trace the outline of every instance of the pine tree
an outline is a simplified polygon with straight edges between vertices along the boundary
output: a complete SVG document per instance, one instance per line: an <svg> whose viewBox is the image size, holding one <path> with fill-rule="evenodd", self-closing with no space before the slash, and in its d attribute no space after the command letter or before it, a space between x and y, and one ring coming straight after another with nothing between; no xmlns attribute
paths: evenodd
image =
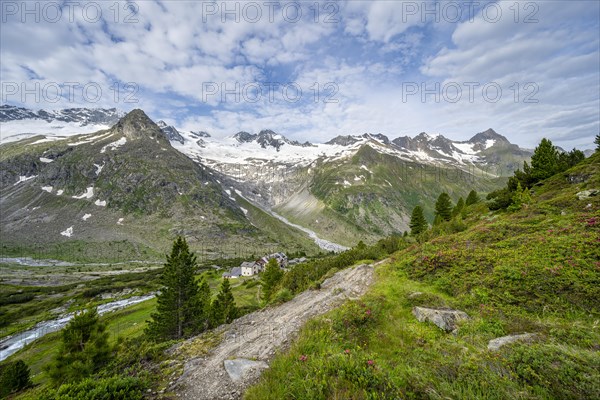
<svg viewBox="0 0 600 400"><path fill-rule="evenodd" d="M436 217L439 216L439 221L449 221L452 217L452 204L450 196L446 192L441 193L436 202L435 207L435 213Z"/></svg>
<svg viewBox="0 0 600 400"><path fill-rule="evenodd" d="M559 163L559 156L556 148L549 139L544 138L535 149L531 159L531 174L536 183L553 175L558 171Z"/></svg>
<svg viewBox="0 0 600 400"><path fill-rule="evenodd" d="M276 259L271 258L267 264L264 272L262 275L262 296L264 301L268 302L270 299L280 281L283 276L283 272L280 268Z"/></svg>
<svg viewBox="0 0 600 400"><path fill-rule="evenodd" d="M594 144L596 144L596 147L595 152L600 152L600 134L597 134L595 138Z"/></svg>
<svg viewBox="0 0 600 400"><path fill-rule="evenodd" d="M480 200L478 195L476 191L475 190L471 190L468 195L466 200L465 203L466 206L470 206L470 205L478 203Z"/></svg>
<svg viewBox="0 0 600 400"><path fill-rule="evenodd" d="M76 382L97 372L110 358L110 348L108 344L108 336L105 325L100 322L95 308L75 315L62 332L62 340L60 349L54 361L48 368L49 375L53 382L58 385L71 382Z"/></svg>
<svg viewBox="0 0 600 400"><path fill-rule="evenodd" d="M198 307L201 311L200 315L198 319L198 323L199 331L204 331L210 328L211 310L211 296L210 287L207 281L203 278L199 285L197 298L198 300Z"/></svg>
<svg viewBox="0 0 600 400"><path fill-rule="evenodd" d="M411 220L409 226L411 229L411 235L417 235L423 232L427 229L427 222L424 216L423 210L421 206L417 205L413 210L411 217Z"/></svg>
<svg viewBox="0 0 600 400"><path fill-rule="evenodd" d="M32 382L30 378L30 368L21 360L17 360L17 361L6 364L0 367L0 398L19 391L31 386Z"/></svg>
<svg viewBox="0 0 600 400"><path fill-rule="evenodd" d="M455 217L459 215L465 206L465 203L462 197L460 197L455 207L453 208L452 213L452 217Z"/></svg>
<svg viewBox="0 0 600 400"><path fill-rule="evenodd" d="M231 289L229 279L223 279L220 290L212 304L211 311L212 318L211 319L213 326L218 326L224 323L229 323L235 319L238 313L234 298Z"/></svg>
<svg viewBox="0 0 600 400"><path fill-rule="evenodd" d="M181 338L198 332L200 326L199 321L203 314L203 307L198 297L198 287L194 277L194 272L196 265L196 256L190 252L186 240L179 236L174 242L171 253L167 258L161 278L163 286L160 293L157 297L157 312L152 314L146 331L152 338L165 340Z"/></svg>

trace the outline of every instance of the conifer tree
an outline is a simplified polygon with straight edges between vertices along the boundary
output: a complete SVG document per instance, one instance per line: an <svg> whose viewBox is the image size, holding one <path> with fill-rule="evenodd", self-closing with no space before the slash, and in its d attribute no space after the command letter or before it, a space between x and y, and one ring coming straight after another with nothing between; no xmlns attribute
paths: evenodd
<svg viewBox="0 0 600 400"><path fill-rule="evenodd" d="M452 213L452 217L455 217L459 215L465 206L465 203L462 197L460 197L455 207L453 208Z"/></svg>
<svg viewBox="0 0 600 400"><path fill-rule="evenodd" d="M264 301L268 302L274 292L276 287L279 283L283 276L283 272L280 268L276 259L272 258L268 261L264 272L262 275L262 296Z"/></svg>
<svg viewBox="0 0 600 400"><path fill-rule="evenodd" d="M199 331L204 331L210 328L211 310L211 294L210 287L207 281L203 278L199 285L197 298L198 300L198 308L200 312L200 315L198 319L198 323Z"/></svg>
<svg viewBox="0 0 600 400"><path fill-rule="evenodd" d="M600 134L597 134L595 138L594 144L595 142L596 146L595 152L600 152Z"/></svg>
<svg viewBox="0 0 600 400"><path fill-rule="evenodd" d="M435 207L435 213L436 217L439 217L439 221L449 221L452 217L452 204L449 194L445 193L441 193L436 202Z"/></svg>
<svg viewBox="0 0 600 400"><path fill-rule="evenodd" d="M223 279L220 288L220 290L212 304L211 310L212 318L211 318L213 326L218 326L224 323L229 323L235 319L238 313L234 298L231 289L229 279Z"/></svg>
<svg viewBox="0 0 600 400"><path fill-rule="evenodd" d="M0 366L0 398L3 398L8 395L19 391L28 387L32 386L32 382L30 378L30 370L23 360L19 360Z"/></svg>
<svg viewBox="0 0 600 400"><path fill-rule="evenodd" d="M476 191L475 190L471 190L468 195L466 200L465 203L466 206L470 206L470 205L478 203L480 200L478 195Z"/></svg>
<svg viewBox="0 0 600 400"><path fill-rule="evenodd" d="M540 143L535 149L531 159L531 173L532 177L536 182L547 178L553 175L558 171L559 165L559 156L556 148L549 139L543 138Z"/></svg>
<svg viewBox="0 0 600 400"><path fill-rule="evenodd" d="M411 235L417 235L423 232L427 229L427 222L424 216L423 210L421 206L417 205L413 210L411 217L411 220L409 226L411 229Z"/></svg>
<svg viewBox="0 0 600 400"><path fill-rule="evenodd" d="M151 315L152 320L148 323L147 332L152 338L166 340L179 338L196 333L199 329L199 321L203 313L202 305L198 297L198 287L194 277L194 272L196 265L196 256L190 252L186 240L179 236L174 242L171 253L167 258L161 278L163 286L160 293L157 297L157 312Z"/></svg>
<svg viewBox="0 0 600 400"><path fill-rule="evenodd" d="M51 379L57 385L78 381L98 371L110 359L110 348L108 344L108 334L105 325L100 322L95 308L75 315L68 325L63 329L61 346L54 362L49 365L48 372Z"/></svg>

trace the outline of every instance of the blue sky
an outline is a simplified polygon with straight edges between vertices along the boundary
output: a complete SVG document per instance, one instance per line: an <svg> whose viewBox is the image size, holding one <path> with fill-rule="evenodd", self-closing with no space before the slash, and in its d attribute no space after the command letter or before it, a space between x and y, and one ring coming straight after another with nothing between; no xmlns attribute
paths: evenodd
<svg viewBox="0 0 600 400"><path fill-rule="evenodd" d="M593 138L600 130L600 3L595 1L507 1L495 2L365 1L309 2L265 1L172 1L1 2L1 64L2 102L32 108L115 107L125 111L142 107L153 119L162 119L182 129L207 131L218 137L244 130L254 132L269 128L296 140L321 142L340 134L382 133L391 137L437 132L458 141L490 127L524 147L534 147L543 136L565 148L593 148Z"/></svg>

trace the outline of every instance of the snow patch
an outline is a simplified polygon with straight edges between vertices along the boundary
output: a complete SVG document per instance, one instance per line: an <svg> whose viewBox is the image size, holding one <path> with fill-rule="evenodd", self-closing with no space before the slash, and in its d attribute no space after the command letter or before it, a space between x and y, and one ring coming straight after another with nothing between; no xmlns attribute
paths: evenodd
<svg viewBox="0 0 600 400"><path fill-rule="evenodd" d="M485 145L485 149L487 149L493 146L496 142L496 140L492 139L487 139Z"/></svg>
<svg viewBox="0 0 600 400"><path fill-rule="evenodd" d="M453 143L454 148L455 147L463 153L470 155L475 155L476 153L477 152L473 150L473 144L469 143Z"/></svg>
<svg viewBox="0 0 600 400"><path fill-rule="evenodd" d="M85 221L91 217L92 215L93 214L88 214L86 213L82 218L83 221Z"/></svg>
<svg viewBox="0 0 600 400"><path fill-rule="evenodd" d="M117 225L123 225L124 218L119 218L118 222L117 220Z"/></svg>
<svg viewBox="0 0 600 400"><path fill-rule="evenodd" d="M246 216L248 214L248 210L240 206L241 207L239 207Z"/></svg>
<svg viewBox="0 0 600 400"><path fill-rule="evenodd" d="M61 196L64 192L65 191L61 189L59 190L58 190L56 194L57 196Z"/></svg>
<svg viewBox="0 0 600 400"><path fill-rule="evenodd" d="M41 188L44 192L45 191L49 193L52 193L53 189L53 187L51 186L44 186Z"/></svg>
<svg viewBox="0 0 600 400"><path fill-rule="evenodd" d="M118 148L126 144L127 140L124 136L116 141L104 146L101 150L100 152L103 153L105 153L107 149L111 149L113 150Z"/></svg>
<svg viewBox="0 0 600 400"><path fill-rule="evenodd" d="M367 172L372 173L372 171L370 171L366 165L361 165L361 166L360 168L367 171Z"/></svg>
<svg viewBox="0 0 600 400"><path fill-rule="evenodd" d="M13 186L15 186L20 183L28 181L37 177L37 175L33 175L28 177L26 176L20 176L19 179Z"/></svg>
<svg viewBox="0 0 600 400"><path fill-rule="evenodd" d="M96 164L94 163L95 168L96 166L96 170L95 172L97 176L100 174L105 165L105 163L104 163L101 165Z"/></svg>
<svg viewBox="0 0 600 400"><path fill-rule="evenodd" d="M93 197L94 193L94 187L92 186L90 187L88 187L85 193L81 195L77 196L72 196L72 198L79 199L84 199L82 198L90 199Z"/></svg>
<svg viewBox="0 0 600 400"><path fill-rule="evenodd" d="M61 232L60 234L67 237L71 237L73 233L73 226L70 227L66 229L67 230Z"/></svg>
<svg viewBox="0 0 600 400"><path fill-rule="evenodd" d="M105 207L107 203L105 200L96 200L94 204L97 206L100 206Z"/></svg>
<svg viewBox="0 0 600 400"><path fill-rule="evenodd" d="M40 157L39 160L44 163L50 163L54 161L54 160L48 158L42 157Z"/></svg>

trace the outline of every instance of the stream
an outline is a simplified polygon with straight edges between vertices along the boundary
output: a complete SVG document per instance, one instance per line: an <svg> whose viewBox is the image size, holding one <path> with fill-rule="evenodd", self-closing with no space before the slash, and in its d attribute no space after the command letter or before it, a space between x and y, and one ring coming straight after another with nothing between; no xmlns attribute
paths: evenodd
<svg viewBox="0 0 600 400"><path fill-rule="evenodd" d="M315 232L307 228L293 223L288 220L284 217L272 211L268 212L274 217L286 224L302 231L308 234L311 239L322 249L329 251L333 251L337 253L348 250L348 247L343 246L339 244L323 239L319 238Z"/></svg>
<svg viewBox="0 0 600 400"><path fill-rule="evenodd" d="M65 327L69 321L73 318L74 314L70 313L55 319L38 323L34 328L13 335L7 338L0 340L0 361L4 360L24 347L28 344L40 338L49 333L57 331ZM118 310L151 299L156 296L154 292L143 296L136 296L99 305L97 309L99 315Z"/></svg>

